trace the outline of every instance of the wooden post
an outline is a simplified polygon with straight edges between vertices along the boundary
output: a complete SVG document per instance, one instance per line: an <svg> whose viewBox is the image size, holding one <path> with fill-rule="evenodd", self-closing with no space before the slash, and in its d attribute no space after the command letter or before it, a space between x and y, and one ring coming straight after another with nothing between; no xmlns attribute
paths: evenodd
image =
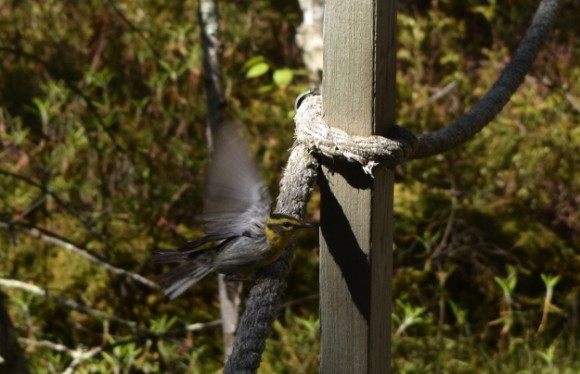
<svg viewBox="0 0 580 374"><path fill-rule="evenodd" d="M383 167L376 167L373 171L374 179L367 176L359 168L336 161L328 161L319 178L321 193L321 261L320 267L321 373L390 373L391 298L393 214L393 171ZM343 129L353 135L385 134L389 126L394 123L395 90L396 0L327 0L325 4L324 39L323 105L326 123Z"/></svg>

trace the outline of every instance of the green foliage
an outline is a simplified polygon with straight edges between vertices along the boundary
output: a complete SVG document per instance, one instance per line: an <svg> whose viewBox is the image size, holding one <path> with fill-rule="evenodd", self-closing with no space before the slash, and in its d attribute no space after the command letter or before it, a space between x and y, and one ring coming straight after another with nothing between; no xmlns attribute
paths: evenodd
<svg viewBox="0 0 580 374"><path fill-rule="evenodd" d="M571 37L570 18L565 10L556 26L558 31L549 39L532 72L501 114L472 141L465 146L430 159L406 164L401 169L396 194L397 225L396 230L395 315L409 314L409 307L426 309L431 322L417 326L394 340L394 367L401 372L573 372L578 371L577 347L580 331L573 309L578 296L578 240L580 231L577 199L580 180L576 177L574 155L579 152L580 138L576 124L580 119L580 112L571 99L579 97L580 74L574 62L580 55L580 44ZM463 3L448 1L399 15L399 121L418 132L431 131L449 123L472 105L491 86L506 62L506 57L524 32L524 13L531 13L531 3L522 0L510 3L469 1ZM405 328L404 322L396 319L393 331ZM578 9L570 1L564 7ZM511 12L523 8L527 12ZM489 37L481 38L488 30Z"/></svg>
<svg viewBox="0 0 580 374"><path fill-rule="evenodd" d="M202 232L197 218L203 201L203 173L206 161L204 81L196 2L124 1L52 2L27 0L5 2L0 11L0 275L46 288L50 297L42 298L23 291L3 289L10 294L10 313L26 348L32 372L52 373L75 369L79 373L104 372L218 372L222 366L220 326L202 323L219 319L215 279L204 281L174 303L166 303L157 291L131 277L120 275L78 255L85 252L116 267L152 279L162 270L147 263L153 248L174 247ZM580 337L577 312L580 280L577 156L580 152L580 45L576 35L579 4L568 0L551 37L526 81L498 118L466 146L429 159L412 162L397 169L393 333L394 370L405 373L538 372L565 373L580 372L577 343ZM398 21L398 122L418 133L441 128L467 110L491 87L523 33L537 2L529 0L501 2L444 0L428 2L402 1ZM228 98L228 116L242 122L273 193L292 142L292 101L308 86L292 39L301 16L297 2L265 1L221 2L224 84ZM263 359L262 372L317 372L319 346L316 295L318 291L316 233L306 233L294 262L286 298L293 302L276 322ZM66 299L104 314L68 308ZM319 196L315 193L309 211L316 215Z"/></svg>
<svg viewBox="0 0 580 374"><path fill-rule="evenodd" d="M284 89L288 88L296 76L305 76L306 74L304 70L300 69L279 68L274 70L272 73L272 81L262 86L257 91L262 94L271 92L277 89ZM263 56L253 56L244 63L243 68L246 78L251 79L257 78L263 76L271 70L271 68L269 64Z"/></svg>
<svg viewBox="0 0 580 374"><path fill-rule="evenodd" d="M303 318L287 309L282 321L275 321L273 327L273 338L268 340L263 359L263 363L260 368L259 373L274 373L295 372L302 373L317 372L319 364L319 356L320 348L318 338L320 328L320 324L315 313Z"/></svg>

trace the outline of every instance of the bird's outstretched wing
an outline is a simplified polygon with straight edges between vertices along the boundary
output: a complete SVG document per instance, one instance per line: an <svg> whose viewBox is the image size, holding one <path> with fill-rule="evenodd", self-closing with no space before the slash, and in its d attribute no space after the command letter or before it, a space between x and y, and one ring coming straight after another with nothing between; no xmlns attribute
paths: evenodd
<svg viewBox="0 0 580 374"><path fill-rule="evenodd" d="M240 135L238 126L229 123L221 125L213 139L213 149L206 174L204 212L201 218L205 221L205 229L206 235L222 235L226 229L230 235L234 233L240 235L244 234L254 222L265 222L270 210L271 201L266 187L259 176L255 161L250 155L246 145Z"/></svg>

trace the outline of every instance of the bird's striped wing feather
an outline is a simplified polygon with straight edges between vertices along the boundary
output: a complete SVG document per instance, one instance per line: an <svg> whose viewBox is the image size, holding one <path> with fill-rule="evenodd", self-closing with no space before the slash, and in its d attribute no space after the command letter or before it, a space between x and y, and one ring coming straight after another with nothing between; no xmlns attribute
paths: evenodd
<svg viewBox="0 0 580 374"><path fill-rule="evenodd" d="M240 235L247 230L249 224L247 214L250 213L264 222L270 210L271 201L266 188L258 173L255 162L250 156L248 150L235 125L231 124L223 124L214 136L214 146L207 172L203 219L205 223L206 235L220 235L226 230Z"/></svg>

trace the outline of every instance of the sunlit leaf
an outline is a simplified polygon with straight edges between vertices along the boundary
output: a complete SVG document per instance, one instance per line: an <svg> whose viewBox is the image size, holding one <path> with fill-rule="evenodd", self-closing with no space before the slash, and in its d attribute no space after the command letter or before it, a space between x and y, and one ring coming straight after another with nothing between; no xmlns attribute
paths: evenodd
<svg viewBox="0 0 580 374"><path fill-rule="evenodd" d="M251 66L246 73L246 78L256 78L261 76L267 73L270 69L268 64L264 62L260 62L256 64Z"/></svg>
<svg viewBox="0 0 580 374"><path fill-rule="evenodd" d="M290 69L278 69L274 71L273 76L273 80L276 85L280 87L285 87L289 85L292 81L294 76L294 72Z"/></svg>

